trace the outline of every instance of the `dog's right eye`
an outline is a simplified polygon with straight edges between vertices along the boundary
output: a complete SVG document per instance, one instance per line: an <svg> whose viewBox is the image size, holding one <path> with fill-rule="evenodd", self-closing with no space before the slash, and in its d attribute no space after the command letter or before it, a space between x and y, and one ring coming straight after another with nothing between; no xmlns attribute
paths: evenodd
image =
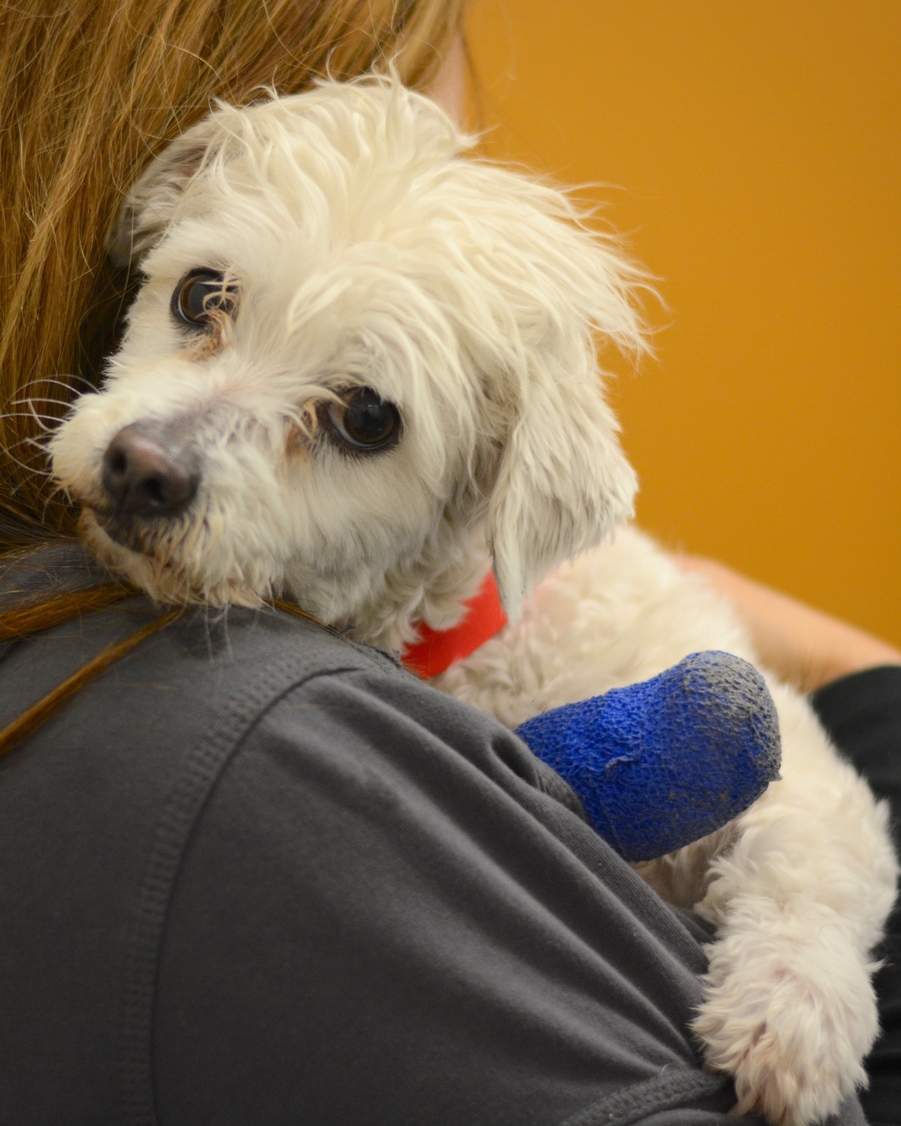
<svg viewBox="0 0 901 1126"><path fill-rule="evenodd" d="M191 327L205 327L213 323L216 313L232 314L236 301L235 287L227 282L222 272L207 268L198 268L189 272L178 284L172 294L171 310L176 320Z"/></svg>

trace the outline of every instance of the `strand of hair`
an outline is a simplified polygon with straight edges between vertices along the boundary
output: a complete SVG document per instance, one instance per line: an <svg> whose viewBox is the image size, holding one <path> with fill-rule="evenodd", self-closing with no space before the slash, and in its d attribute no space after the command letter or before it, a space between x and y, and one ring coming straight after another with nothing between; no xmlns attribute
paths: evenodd
<svg viewBox="0 0 901 1126"><path fill-rule="evenodd" d="M81 590L63 592L42 598L38 601L17 606L10 610L0 612L0 641L25 638L31 634L63 624L83 614L102 609L118 601L138 593L136 589L118 582L110 582Z"/></svg>
<svg viewBox="0 0 901 1126"><path fill-rule="evenodd" d="M68 700L116 661L128 653L146 639L166 626L183 612L176 607L123 640L112 644L66 679L37 703L22 713L13 721L0 731L0 756L10 752L53 716Z"/></svg>

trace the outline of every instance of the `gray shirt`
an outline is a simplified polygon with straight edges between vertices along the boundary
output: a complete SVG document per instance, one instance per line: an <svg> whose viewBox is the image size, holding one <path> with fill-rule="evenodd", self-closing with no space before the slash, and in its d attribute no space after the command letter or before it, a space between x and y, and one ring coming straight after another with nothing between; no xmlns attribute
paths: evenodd
<svg viewBox="0 0 901 1126"><path fill-rule="evenodd" d="M646 1126L736 1126L731 1082L705 1073L686 1026L700 998L704 934L692 918L669 909L587 825L571 790L498 723L419 682L389 656L282 613L231 610L226 617L191 611L118 662L0 765L0 979L1 1123L249 1126L546 1126L642 1123ZM126 637L160 612L140 597L9 647L0 664L0 727L114 639ZM856 1099L835 1122L863 1123Z"/></svg>

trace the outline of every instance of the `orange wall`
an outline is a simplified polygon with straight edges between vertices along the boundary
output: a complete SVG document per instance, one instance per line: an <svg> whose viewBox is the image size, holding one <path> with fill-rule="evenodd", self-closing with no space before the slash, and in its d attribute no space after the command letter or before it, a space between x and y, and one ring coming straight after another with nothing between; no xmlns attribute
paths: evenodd
<svg viewBox="0 0 901 1126"><path fill-rule="evenodd" d="M629 236L633 254L655 273L668 310L656 309L659 358L613 388L628 451L641 476L640 522L670 545L710 554L901 644L901 360L901 4L896 0L754 0L474 0L468 33L480 90L480 123L496 127L485 146L492 155L519 159L564 181L614 185L588 194L608 201L606 217Z"/></svg>

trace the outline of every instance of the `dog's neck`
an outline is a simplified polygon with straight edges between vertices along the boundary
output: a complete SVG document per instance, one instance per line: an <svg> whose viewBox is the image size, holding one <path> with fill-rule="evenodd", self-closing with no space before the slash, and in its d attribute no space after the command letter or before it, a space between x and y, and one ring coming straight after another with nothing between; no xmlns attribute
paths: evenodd
<svg viewBox="0 0 901 1126"><path fill-rule="evenodd" d="M457 624L446 629L435 629L423 623L418 623L418 640L403 649L402 658L404 665L425 680L440 675L458 661L468 657L499 632L507 623L507 616L502 606L493 572L489 570L475 596L464 604L466 612Z"/></svg>
<svg viewBox="0 0 901 1126"><path fill-rule="evenodd" d="M355 639L395 653L416 642L423 627L442 633L455 628L468 613L467 603L475 596L493 567L481 522L447 511L425 543L417 544L406 557L383 569L376 560L350 560L333 570L324 572L308 567L286 571L284 594L327 623L347 632Z"/></svg>

